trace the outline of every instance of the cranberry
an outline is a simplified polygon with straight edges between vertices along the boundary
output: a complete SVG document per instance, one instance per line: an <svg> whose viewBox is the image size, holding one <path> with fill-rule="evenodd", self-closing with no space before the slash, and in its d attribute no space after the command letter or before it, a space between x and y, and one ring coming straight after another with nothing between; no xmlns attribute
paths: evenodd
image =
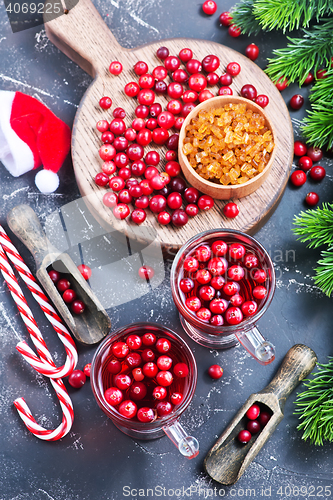
<svg viewBox="0 0 333 500"><path fill-rule="evenodd" d="M173 405L178 405L182 402L183 398L183 395L180 393L174 392L176 393L172 393L170 397L170 400Z"/></svg>
<svg viewBox="0 0 333 500"><path fill-rule="evenodd" d="M327 71L325 69L321 69L316 72L316 79L323 79L327 78Z"/></svg>
<svg viewBox="0 0 333 500"><path fill-rule="evenodd" d="M228 270L227 274L229 279L233 280L234 281L241 281L244 277L245 273L243 268L239 265L232 265Z"/></svg>
<svg viewBox="0 0 333 500"><path fill-rule="evenodd" d="M172 76L173 80L179 83L183 83L187 82L188 78L188 75L185 70L181 69L176 69L172 74Z"/></svg>
<svg viewBox="0 0 333 500"><path fill-rule="evenodd" d="M149 378L153 378L157 375L158 371L158 367L157 366L154 362L148 362L144 364L142 370L144 375Z"/></svg>
<svg viewBox="0 0 333 500"><path fill-rule="evenodd" d="M232 76L228 73L224 73L226 74L222 74L220 78L220 84L223 86L227 86L231 85L232 81Z"/></svg>
<svg viewBox="0 0 333 500"><path fill-rule="evenodd" d="M231 24L228 29L228 34L233 37L237 37L240 36L241 32L241 29L236 26L237 25Z"/></svg>
<svg viewBox="0 0 333 500"><path fill-rule="evenodd" d="M95 177L94 180L97 186L104 187L108 184L109 180L109 176L107 175L103 172L99 172Z"/></svg>
<svg viewBox="0 0 333 500"><path fill-rule="evenodd" d="M180 177L174 177L170 182L170 188L174 191L179 193L183 193L184 192L186 187L186 183L185 180Z"/></svg>
<svg viewBox="0 0 333 500"><path fill-rule="evenodd" d="M149 74L143 74L145 75L141 75L139 79L139 86L143 89L150 89L154 86L155 80L153 76Z"/></svg>
<svg viewBox="0 0 333 500"><path fill-rule="evenodd" d="M153 104L155 99L155 95L153 91L150 89L144 89L140 90L137 96L137 97L139 104L148 105L148 106Z"/></svg>
<svg viewBox="0 0 333 500"><path fill-rule="evenodd" d="M165 59L164 64L166 69L173 72L174 71L178 69L180 65L180 60L175 56L169 56Z"/></svg>
<svg viewBox="0 0 333 500"><path fill-rule="evenodd" d="M229 13L231 12L225 11L227 12L222 12L219 17L219 20L222 26L229 27L232 22L232 15Z"/></svg>
<svg viewBox="0 0 333 500"><path fill-rule="evenodd" d="M233 92L231 88L227 86L223 86L219 88L218 95L233 95Z"/></svg>
<svg viewBox="0 0 333 500"><path fill-rule="evenodd" d="M182 117L184 118L195 108L195 104L192 102L190 103L188 103L184 104L183 108L181 112Z"/></svg>
<svg viewBox="0 0 333 500"><path fill-rule="evenodd" d="M191 311L195 312L199 310L201 307L201 302L199 298L195 296L194 297L190 297L185 300L185 304L187 308Z"/></svg>
<svg viewBox="0 0 333 500"><path fill-rule="evenodd" d="M255 299L261 300L265 298L267 294L267 291L265 287L263 286L258 285L253 289L252 294Z"/></svg>
<svg viewBox="0 0 333 500"><path fill-rule="evenodd" d="M114 109L112 114L114 118L124 119L126 117L126 113L124 109L120 107L118 107Z"/></svg>
<svg viewBox="0 0 333 500"><path fill-rule="evenodd" d="M154 118L158 117L158 116L162 111L162 107L159 103L155 103L151 105L149 109L150 115L150 116Z"/></svg>
<svg viewBox="0 0 333 500"><path fill-rule="evenodd" d="M197 99L198 101L198 93L192 90L187 90L183 93L182 98L182 100L186 103L195 102Z"/></svg>
<svg viewBox="0 0 333 500"><path fill-rule="evenodd" d="M242 311L237 307L229 307L226 312L225 315L225 319L228 324L232 325L236 325L240 323L242 321L243 317Z"/></svg>
<svg viewBox="0 0 333 500"><path fill-rule="evenodd" d="M257 270L256 270L253 276L254 281L255 281L260 284L265 282L267 277L266 274L266 273L263 269L259 269Z"/></svg>
<svg viewBox="0 0 333 500"><path fill-rule="evenodd" d="M229 218L235 218L239 213L239 209L236 203L229 202L224 206L223 211L224 215Z"/></svg>
<svg viewBox="0 0 333 500"><path fill-rule="evenodd" d="M168 356L164 355L158 358L156 363L159 369L163 371L168 370L171 368L173 360ZM163 385L162 383L161 385Z"/></svg>
<svg viewBox="0 0 333 500"><path fill-rule="evenodd" d="M317 193L313 192L309 192L306 196L305 199L306 204L310 206L314 206L318 204L319 200L319 197Z"/></svg>
<svg viewBox="0 0 333 500"><path fill-rule="evenodd" d="M247 444L251 439L252 435L248 430L242 430L238 433L237 437L238 441L243 444Z"/></svg>
<svg viewBox="0 0 333 500"><path fill-rule="evenodd" d="M174 124L175 120L174 116L171 112L167 111L163 111L165 112L160 113L157 119L158 125L163 128L167 129L171 128Z"/></svg>
<svg viewBox="0 0 333 500"><path fill-rule="evenodd" d="M155 190L161 190L165 185L165 181L164 177L160 174L155 175L151 180L150 178L150 183L151 187Z"/></svg>
<svg viewBox="0 0 333 500"><path fill-rule="evenodd" d="M138 271L138 274L141 279L145 279L148 280L152 279L155 273L153 268L151 266L145 265L143 266L141 266Z"/></svg>
<svg viewBox="0 0 333 500"><path fill-rule="evenodd" d="M188 216L185 211L181 209L178 209L174 211L171 217L172 222L175 226L180 227L185 225L188 221Z"/></svg>
<svg viewBox="0 0 333 500"><path fill-rule="evenodd" d="M199 214L199 210L197 206L198 205L193 204L189 204L185 207L185 211L186 213L189 217L194 217Z"/></svg>
<svg viewBox="0 0 333 500"><path fill-rule="evenodd" d="M182 116L178 117L177 117L175 122L174 127L176 130L180 130L184 122L184 117ZM166 157L167 161L169 158ZM183 106L182 113L184 108Z"/></svg>
<svg viewBox="0 0 333 500"><path fill-rule="evenodd" d="M144 380L144 376L141 368L135 368L132 370L132 374L135 381L139 382L143 380Z"/></svg>
<svg viewBox="0 0 333 500"><path fill-rule="evenodd" d="M171 97L173 99L179 99L182 95L184 91L182 84L177 82L172 82L168 85L167 90L167 92L170 98Z"/></svg>
<svg viewBox="0 0 333 500"><path fill-rule="evenodd" d="M164 338L159 338L156 343L156 348L159 353L164 354L170 351L171 347L171 343L168 339Z"/></svg>
<svg viewBox="0 0 333 500"><path fill-rule="evenodd" d="M202 321L206 323L208 323L212 315L211 311L208 309L204 307L200 309L196 312L196 316Z"/></svg>
<svg viewBox="0 0 333 500"><path fill-rule="evenodd" d="M163 95L167 93L167 84L162 80L156 80L155 84L154 85L154 90L156 94L161 94Z"/></svg>
<svg viewBox="0 0 333 500"><path fill-rule="evenodd" d="M198 260L195 257L191 256L189 257L187 257L184 262L183 265L184 270L189 272L193 272L199 269L199 264Z"/></svg>
<svg viewBox="0 0 333 500"><path fill-rule="evenodd" d="M200 262L208 262L211 257L211 249L208 247L210 246L202 245L196 249L195 254L196 259Z"/></svg>
<svg viewBox="0 0 333 500"><path fill-rule="evenodd" d="M134 97L137 96L140 90L140 89L139 85L135 82L129 82L129 83L125 85L124 90L125 94L130 97Z"/></svg>
<svg viewBox="0 0 333 500"><path fill-rule="evenodd" d="M70 289L71 284L67 279L63 278L58 281L56 286L57 286L58 291L62 293L66 291L68 289Z"/></svg>
<svg viewBox="0 0 333 500"><path fill-rule="evenodd" d="M131 178L132 173L130 168L126 167L121 167L119 170L118 175L125 181Z"/></svg>
<svg viewBox="0 0 333 500"><path fill-rule="evenodd" d="M170 194L167 199L167 205L172 209L177 209L181 207L182 203L182 198L180 194L176 192L174 192Z"/></svg>
<svg viewBox="0 0 333 500"><path fill-rule="evenodd" d="M157 126L158 124L157 125L157 120L152 118L149 118L146 122L145 126L150 130L154 130Z"/></svg>
<svg viewBox="0 0 333 500"><path fill-rule="evenodd" d="M228 264L225 258L221 257L213 257L208 263L208 269L213 276L222 275L226 272L228 265Z"/></svg>
<svg viewBox="0 0 333 500"><path fill-rule="evenodd" d="M255 61L258 57L259 53L259 49L258 46L253 43L252 43L248 45L245 50L245 55L250 59L253 61Z"/></svg>
<svg viewBox="0 0 333 500"><path fill-rule="evenodd" d="M216 85L219 81L219 77L216 73L212 72L208 74L206 78L207 78L207 81L208 85L212 86Z"/></svg>
<svg viewBox="0 0 333 500"><path fill-rule="evenodd" d="M245 248L242 244L238 243L234 243L230 245L229 250L229 254L231 259L238 260L242 259L246 252Z"/></svg>
<svg viewBox="0 0 333 500"><path fill-rule="evenodd" d="M134 141L136 138L137 133L136 132L134 129L130 128L128 128L127 130L126 128L125 134L124 132L125 138L129 141Z"/></svg>
<svg viewBox="0 0 333 500"><path fill-rule="evenodd" d="M130 211L129 206L123 203L119 203L114 207L113 212L114 216L118 219L122 220L126 218L129 215Z"/></svg>
<svg viewBox="0 0 333 500"><path fill-rule="evenodd" d="M301 156L306 155L307 151L307 147L303 142L299 141L295 141L294 146L294 154L297 156Z"/></svg>
<svg viewBox="0 0 333 500"><path fill-rule="evenodd" d="M118 61L114 61L110 63L109 69L110 73L114 75L119 75L122 71L123 67L122 64Z"/></svg>
<svg viewBox="0 0 333 500"><path fill-rule="evenodd" d="M134 418L137 412L137 408L136 404L132 401L130 400L126 400L121 403L118 410L120 414L124 417L128 419Z"/></svg>
<svg viewBox="0 0 333 500"><path fill-rule="evenodd" d="M228 281L224 284L223 289L224 294L230 297L239 292L240 288L239 284L237 282L233 281Z"/></svg>
<svg viewBox="0 0 333 500"><path fill-rule="evenodd" d="M71 309L73 313L78 315L83 313L84 312L86 307L83 301L79 300L74 300L71 304Z"/></svg>
<svg viewBox="0 0 333 500"><path fill-rule="evenodd" d="M109 97L105 96L101 98L99 102L100 107L105 110L110 108L112 104L112 99Z"/></svg>
<svg viewBox="0 0 333 500"><path fill-rule="evenodd" d="M259 105L260 107L265 108L269 103L269 99L267 95L261 94L262 95L258 95L255 99L255 103Z"/></svg>
<svg viewBox="0 0 333 500"><path fill-rule="evenodd" d="M132 368L135 368L141 365L142 361L141 355L138 353L134 352L129 354L126 356L126 361L128 365Z"/></svg>
<svg viewBox="0 0 333 500"><path fill-rule="evenodd" d="M166 370L161 370L161 371L157 373L156 378L157 383L161 386L166 387L170 386L172 384L173 380L173 376L171 372Z"/></svg>
<svg viewBox="0 0 333 500"><path fill-rule="evenodd" d="M140 185L138 184L134 184L129 187L129 194L134 198L138 198L142 196L142 190Z"/></svg>
<svg viewBox="0 0 333 500"><path fill-rule="evenodd" d="M243 303L241 307L242 313L246 316L252 316L257 312L258 306L256 302L254 301L247 301Z"/></svg>
<svg viewBox="0 0 333 500"><path fill-rule="evenodd" d="M167 140L169 136L168 130L164 128L157 128L153 130L152 134L153 138L153 142L154 142L159 145L163 145Z"/></svg>
<svg viewBox="0 0 333 500"><path fill-rule="evenodd" d="M313 162L316 162L321 160L323 156L323 153L321 149L316 147L312 147L312 146L308 148L307 152L307 156L310 157Z"/></svg>
<svg viewBox="0 0 333 500"><path fill-rule="evenodd" d="M146 346L151 346L155 344L156 342L156 336L152 333L145 333L142 337L142 343Z"/></svg>
<svg viewBox="0 0 333 500"><path fill-rule="evenodd" d="M133 334L126 339L126 343L130 348L131 349L136 350L140 348L142 343L141 337L137 335Z"/></svg>
<svg viewBox="0 0 333 500"><path fill-rule="evenodd" d="M271 416L268 412L264 411L261 411L258 419L261 426L263 427L267 424L271 417Z"/></svg>
<svg viewBox="0 0 333 500"><path fill-rule="evenodd" d="M129 396L135 401L144 399L146 397L147 393L147 388L145 384L141 382L136 382L131 385L131 386L129 390Z"/></svg>
<svg viewBox="0 0 333 500"><path fill-rule="evenodd" d="M256 420L252 420L248 421L246 428L252 435L257 433L260 432L261 428L261 427L258 421Z"/></svg>
<svg viewBox="0 0 333 500"><path fill-rule="evenodd" d="M146 213L143 209L137 208L131 213L131 219L134 223L138 224L142 224L145 221L146 217Z"/></svg>
<svg viewBox="0 0 333 500"><path fill-rule="evenodd" d="M307 85L311 84L314 80L314 75L310 72L309 72L303 83L303 85Z"/></svg>
<svg viewBox="0 0 333 500"><path fill-rule="evenodd" d="M277 81L275 85L279 91L283 91L284 89L288 87L289 82L288 81L285 77L281 76Z"/></svg>
<svg viewBox="0 0 333 500"><path fill-rule="evenodd" d="M108 161L113 160L116 155L116 149L110 144L103 144L99 150L99 154L100 158L104 161Z"/></svg>
<svg viewBox="0 0 333 500"><path fill-rule="evenodd" d="M165 211L163 211L158 214L158 220L159 224L166 225L168 225L171 221L171 217L169 213Z"/></svg>
<svg viewBox="0 0 333 500"><path fill-rule="evenodd" d="M233 295L232 295L229 300L232 305L232 306L239 307L244 301L243 297L238 293L237 293Z"/></svg>
<svg viewBox="0 0 333 500"><path fill-rule="evenodd" d="M135 203L135 207L137 208L144 209L148 207L149 205L149 200L148 196L144 194L145 195L139 196L141 197L136 198ZM142 183L146 181L142 181L140 184L140 187L142 187L142 192L144 192L144 190L142 186Z"/></svg>
<svg viewBox="0 0 333 500"><path fill-rule="evenodd" d="M121 390L112 386L105 391L104 396L105 399L108 404L112 406L116 406L122 402L123 398L123 394Z"/></svg>
<svg viewBox="0 0 333 500"><path fill-rule="evenodd" d="M154 177L159 174L159 172L154 166L150 166L146 168L145 172L145 176L147 180L151 180Z"/></svg>
<svg viewBox="0 0 333 500"><path fill-rule="evenodd" d="M181 362L179 363L178 363L174 366L173 371L176 377L180 378L184 378L188 375L189 371L188 367L185 362Z"/></svg>
<svg viewBox="0 0 333 500"><path fill-rule="evenodd" d="M91 369L91 363L87 363L84 367L83 371L86 376L89 377L90 377Z"/></svg>
<svg viewBox="0 0 333 500"><path fill-rule="evenodd" d="M139 177L143 175L146 170L146 164L141 160L136 160L138 161L134 161L131 166L131 174L136 177ZM146 194L148 193L144 193L142 194Z"/></svg>
<svg viewBox="0 0 333 500"><path fill-rule="evenodd" d="M184 190L184 197L187 202L190 203L197 203L197 202L199 198L199 191L195 188L191 187ZM180 165L179 167L179 172L180 170ZM178 163L177 165L179 165Z"/></svg>
<svg viewBox="0 0 333 500"><path fill-rule="evenodd" d="M143 61L138 61L134 66L134 72L139 76L140 76L147 73L148 71L148 65Z"/></svg>
<svg viewBox="0 0 333 500"><path fill-rule="evenodd" d="M251 420L256 420L258 417L260 413L260 409L258 405L254 404L248 409L246 413L246 417Z"/></svg>
<svg viewBox="0 0 333 500"><path fill-rule="evenodd" d="M242 87L240 92L242 97L252 100L254 100L257 96L257 92L256 88L252 85L251 84L247 84Z"/></svg>
<svg viewBox="0 0 333 500"><path fill-rule="evenodd" d="M86 380L86 376L83 371L79 370L75 370L69 375L68 380L69 384L73 387L78 389L82 387L85 384Z"/></svg>
<svg viewBox="0 0 333 500"><path fill-rule="evenodd" d="M195 59L191 59L187 62L186 67L186 69L188 73L193 74L201 72L202 66L201 62Z"/></svg>
<svg viewBox="0 0 333 500"><path fill-rule="evenodd" d="M171 413L171 412L173 408L170 402L166 401L161 401L157 403L156 408L157 412L160 417L163 417Z"/></svg>
<svg viewBox="0 0 333 500"><path fill-rule="evenodd" d="M175 161L169 161L165 166L165 170L171 178L172 177L176 177L180 174L181 170L179 163Z"/></svg>
<svg viewBox="0 0 333 500"><path fill-rule="evenodd" d="M177 151L178 149L179 138L179 134L178 133L174 133L176 134L172 134L168 139L167 138L166 145L169 150L172 150ZM175 119L174 122L175 124Z"/></svg>
<svg viewBox="0 0 333 500"><path fill-rule="evenodd" d="M145 349L142 353L142 359L146 362L151 362L155 359L155 355L153 351L150 349Z"/></svg>
<svg viewBox="0 0 333 500"><path fill-rule="evenodd" d="M212 324L214 326L222 326L224 324L224 320L222 315L215 315L211 317L210 324Z"/></svg>
<svg viewBox="0 0 333 500"><path fill-rule="evenodd" d="M156 415L155 411L151 408L147 407L142 407L138 409L137 414L137 418L140 422L147 423L154 421L156 419Z"/></svg>
<svg viewBox="0 0 333 500"><path fill-rule="evenodd" d="M303 105L304 104L304 100L303 96L299 94L296 94L291 98L289 103L291 108L295 110L299 110Z"/></svg>
<svg viewBox="0 0 333 500"><path fill-rule="evenodd" d="M227 74L228 74L233 77L237 76L240 72L241 71L241 67L239 63L235 62L231 62L227 65L226 70ZM226 83L226 85L230 85L231 81L229 79L230 83Z"/></svg>
<svg viewBox="0 0 333 500"><path fill-rule="evenodd" d="M257 267L259 262L258 263L258 259L256 255L249 253L247 253L244 258L244 263L245 267L249 268L249 269Z"/></svg>
<svg viewBox="0 0 333 500"><path fill-rule="evenodd" d="M58 271L54 270L50 270L48 273L49 276L52 282L56 284L57 282L60 278L60 273Z"/></svg>
<svg viewBox="0 0 333 500"><path fill-rule="evenodd" d="M198 207L202 210L206 211L211 209L214 205L214 201L212 197L208 195L202 195L198 200Z"/></svg>
<svg viewBox="0 0 333 500"><path fill-rule="evenodd" d="M206 89L204 90L202 90L199 94L199 101L200 103L205 101L209 99L214 97L214 95L210 90Z"/></svg>
<svg viewBox="0 0 333 500"><path fill-rule="evenodd" d="M305 171L309 171L313 164L313 163L310 157L306 156L302 156L299 160L298 164L300 168L301 168Z"/></svg>
<svg viewBox="0 0 333 500"><path fill-rule="evenodd" d="M217 379L221 378L223 374L223 370L221 366L216 364L212 365L211 365L208 370L208 375L212 378L217 380Z"/></svg>
<svg viewBox="0 0 333 500"><path fill-rule="evenodd" d="M103 204L108 207L110 208L114 208L118 203L118 196L116 193L108 192L103 197Z"/></svg>
<svg viewBox="0 0 333 500"><path fill-rule="evenodd" d="M227 310L228 306L228 302L224 299L213 299L210 303L209 307L210 307L211 312L218 315L222 314Z"/></svg>
<svg viewBox="0 0 333 500"><path fill-rule="evenodd" d="M182 62L185 63L189 61L193 57L193 53L191 49L187 48L183 48L179 53L179 57Z"/></svg>
<svg viewBox="0 0 333 500"><path fill-rule="evenodd" d="M326 174L326 169L325 171L324 167L317 165L318 166L313 166L310 170L309 174L311 178L315 181L322 181Z"/></svg>
<svg viewBox="0 0 333 500"><path fill-rule="evenodd" d="M165 60L169 55L169 51L167 47L161 46L156 52L157 57L161 59L161 60Z"/></svg>
<svg viewBox="0 0 333 500"><path fill-rule="evenodd" d="M306 182L307 178L305 172L301 170L295 170L291 175L290 179L293 185L297 187L299 187L303 185Z"/></svg>
<svg viewBox="0 0 333 500"><path fill-rule="evenodd" d="M223 288L223 286L225 283L225 279L221 276L214 276L211 280L211 285L215 290L219 290Z"/></svg>
<svg viewBox="0 0 333 500"><path fill-rule="evenodd" d="M210 301L214 298L215 294L215 290L212 286L208 285L203 285L199 290L199 298L204 301ZM193 283L191 279L190 281Z"/></svg>
<svg viewBox="0 0 333 500"><path fill-rule="evenodd" d="M217 256L223 256L227 253L228 247L226 243L224 241L220 240L216 240L212 245L211 248L213 253Z"/></svg>
<svg viewBox="0 0 333 500"><path fill-rule="evenodd" d="M75 291L69 288L70 289L65 290L65 291L62 296L63 299L65 303L70 303L76 298L76 294Z"/></svg>
<svg viewBox="0 0 333 500"><path fill-rule="evenodd" d="M125 186L125 182L124 179L119 176L115 176L110 179L109 184L110 188L114 190L112 191L119 191L123 190Z"/></svg>
<svg viewBox="0 0 333 500"><path fill-rule="evenodd" d="M202 66L204 70L208 73L210 73L216 71L220 65L220 61L218 57L214 55L207 55L202 61Z"/></svg>
<svg viewBox="0 0 333 500"><path fill-rule="evenodd" d="M107 369L110 373L114 374L118 374L121 371L122 367L122 366L119 360L111 359L107 365Z"/></svg>
<svg viewBox="0 0 333 500"><path fill-rule="evenodd" d="M160 386L156 386L153 390L152 394L154 398L154 399L161 400L165 399L167 395L167 391L165 388L165 387Z"/></svg>
<svg viewBox="0 0 333 500"><path fill-rule="evenodd" d="M205 1L202 6L202 8L203 12L207 15L212 15L216 12L217 8L217 5L214 0L205 0Z"/></svg>

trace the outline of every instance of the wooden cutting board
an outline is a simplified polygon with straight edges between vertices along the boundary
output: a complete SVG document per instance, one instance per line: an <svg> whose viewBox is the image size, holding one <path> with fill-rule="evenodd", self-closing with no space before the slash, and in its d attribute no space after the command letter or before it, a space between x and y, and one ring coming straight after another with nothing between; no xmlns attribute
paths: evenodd
<svg viewBox="0 0 333 500"><path fill-rule="evenodd" d="M282 195L289 177L293 156L293 132L288 110L279 92L270 80L256 64L241 54L225 46L210 41L180 38L161 41L129 50L120 46L102 19L90 0L71 0L66 2L68 13L52 20L45 13L44 17L46 32L50 40L63 52L95 78L82 99L75 118L72 137L72 157L76 179L80 192L93 216L107 229L115 228L144 240L160 242L164 247L177 249L191 237L206 229L223 227L240 230L252 234L260 228L274 211ZM119 221L114 218L111 210L103 205L102 200L105 189L95 185L93 178L101 169L102 161L99 157L98 150L101 145L100 134L94 126L101 118L111 121L113 108L120 106L128 113L125 122L128 127L134 118L134 110L137 105L137 100L126 96L123 89L127 82L139 80L132 68L137 61L142 60L148 64L150 71L162 62L156 57L156 50L162 45L167 46L171 55L178 55L180 49L187 47L191 48L195 59L202 60L207 54L216 54L222 63L217 71L219 75L223 73L227 64L233 60L241 64L241 73L233 79L232 87L234 94L238 94L244 84L250 83L255 85L259 94L267 94L270 100L269 104L265 110L276 129L276 157L268 178L256 192L239 200L234 200L240 208L240 214L234 219L228 219L223 216L222 209L225 203L217 200L214 209L199 214L181 228L159 225L155 215L148 210L146 222L139 227L129 221ZM111 75L108 70L110 62L118 59L123 64L123 72L118 76ZM105 95L111 97L113 101L111 110L102 110L99 105L99 99ZM164 159L166 147L153 144L145 148L145 153L150 149L156 149ZM155 101L160 102L164 110L167 98L158 96ZM218 86L210 88L217 95Z"/></svg>

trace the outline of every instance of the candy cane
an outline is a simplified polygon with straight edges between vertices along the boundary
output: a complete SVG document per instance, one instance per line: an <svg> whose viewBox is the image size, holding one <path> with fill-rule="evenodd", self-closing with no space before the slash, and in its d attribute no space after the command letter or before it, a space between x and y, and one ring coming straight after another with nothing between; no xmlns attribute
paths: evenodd
<svg viewBox="0 0 333 500"><path fill-rule="evenodd" d="M54 388L60 403L63 413L62 423L54 430L48 430L39 425L34 418L28 406L23 398L19 398L14 401L14 404L21 418L30 432L34 434L38 438L43 440L52 441L60 439L66 435L71 428L74 418L73 406L71 400L61 379L50 379L51 383Z"/></svg>
<svg viewBox="0 0 333 500"><path fill-rule="evenodd" d="M28 329L30 336L38 352L39 359L24 340L17 345L17 349L29 363L39 372L51 378L59 378L67 376L72 372L76 365L78 357L75 345L68 331L40 287L29 269L1 226L0 227L0 269L6 281L12 296L17 306L21 316ZM45 342L33 316L6 256L5 251L29 289L53 327L64 346L67 354L65 364L61 367L57 368L54 364Z"/></svg>

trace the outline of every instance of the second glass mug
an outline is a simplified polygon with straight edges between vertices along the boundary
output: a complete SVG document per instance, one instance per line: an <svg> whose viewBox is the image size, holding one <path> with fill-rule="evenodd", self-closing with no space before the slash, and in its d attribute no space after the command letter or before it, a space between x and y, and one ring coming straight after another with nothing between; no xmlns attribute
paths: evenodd
<svg viewBox="0 0 333 500"><path fill-rule="evenodd" d="M256 322L266 311L273 297L275 289L275 272L270 256L261 244L252 237L239 231L223 229L213 229L201 233L192 238L179 250L174 259L171 271L171 289L174 302L180 314L180 321L185 331L192 340L204 346L216 349L225 349L236 345L239 341L243 346L260 364L265 365L271 363L275 358L275 350L273 345L263 337L256 326ZM183 276L183 263L187 256L192 255L199 246L210 244L217 240L223 240L226 244L237 243L243 244L247 252L255 253L259 260L259 267L265 270L267 277L266 283L267 295L261 302L256 313L252 316L246 317L237 325L224 324L220 327L201 320L185 306L185 296L179 287L179 283ZM245 269L245 271L251 275L251 269Z"/></svg>

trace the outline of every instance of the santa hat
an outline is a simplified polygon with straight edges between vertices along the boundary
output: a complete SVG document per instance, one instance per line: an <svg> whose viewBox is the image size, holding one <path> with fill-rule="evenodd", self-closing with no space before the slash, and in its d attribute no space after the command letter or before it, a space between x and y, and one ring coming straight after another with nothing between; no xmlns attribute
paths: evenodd
<svg viewBox="0 0 333 500"><path fill-rule="evenodd" d="M19 176L42 165L44 169L38 172L35 178L36 185L40 191L47 194L56 190L59 185L58 171L62 165L70 149L70 128L50 111L46 106L36 99L20 92L0 91L0 160L8 171L15 177Z"/></svg>

